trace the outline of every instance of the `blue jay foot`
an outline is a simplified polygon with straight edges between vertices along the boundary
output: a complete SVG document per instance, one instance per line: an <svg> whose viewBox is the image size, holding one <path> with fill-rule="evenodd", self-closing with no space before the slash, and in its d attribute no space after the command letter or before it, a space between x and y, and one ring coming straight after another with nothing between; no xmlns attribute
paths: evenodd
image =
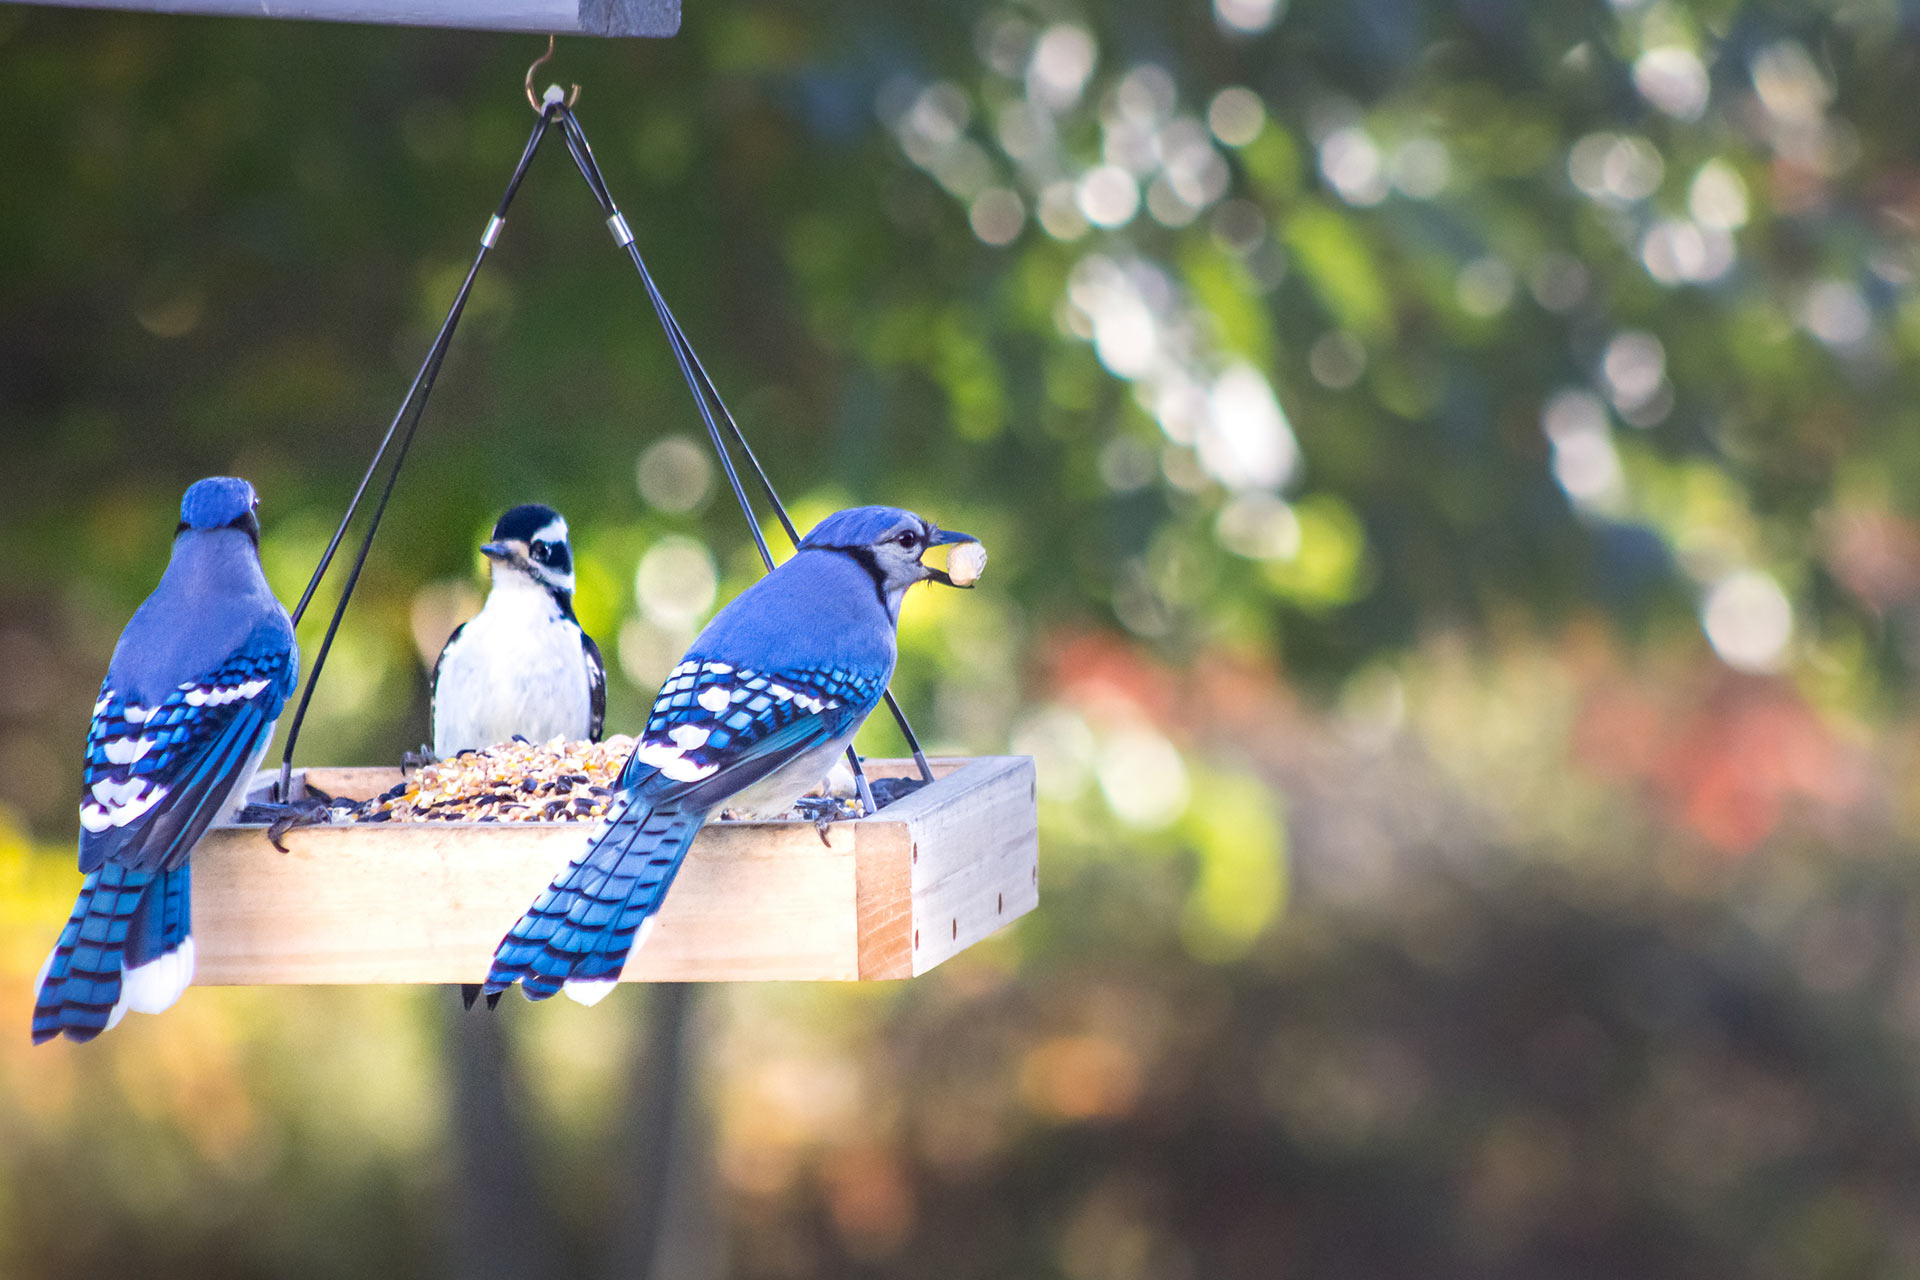
<svg viewBox="0 0 1920 1280"><path fill-rule="evenodd" d="M483 989L482 984L461 984L461 994L464 1008L468 1010L472 1009L479 998ZM486 1007L490 1010L495 1010L504 992L493 992L486 995Z"/></svg>
<svg viewBox="0 0 1920 1280"><path fill-rule="evenodd" d="M813 822L823 844L830 844L828 833L830 826L837 821L853 819L863 816L857 799L837 797L829 795L819 796L807 795L797 799L793 805L804 817Z"/></svg>
<svg viewBox="0 0 1920 1280"><path fill-rule="evenodd" d="M268 823L268 840L282 853L290 852L281 840L289 830L299 826L323 824L331 821L335 804L346 803L349 812L353 806L348 802L337 802L334 797L310 788L309 794L301 799L286 803L268 802L250 803L240 810L235 820L240 823Z"/></svg>

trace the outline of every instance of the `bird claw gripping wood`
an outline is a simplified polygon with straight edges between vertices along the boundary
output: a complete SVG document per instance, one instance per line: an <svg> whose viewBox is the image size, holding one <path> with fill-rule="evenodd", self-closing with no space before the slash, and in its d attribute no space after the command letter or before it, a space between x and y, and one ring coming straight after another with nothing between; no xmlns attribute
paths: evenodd
<svg viewBox="0 0 1920 1280"><path fill-rule="evenodd" d="M248 804L236 816L236 822L248 824L268 823L267 837L276 849L284 854L291 852L282 841L286 833L295 827L324 824L331 821L335 798L309 786L307 795L300 799L287 802L257 802Z"/></svg>
<svg viewBox="0 0 1920 1280"><path fill-rule="evenodd" d="M823 844L831 847L828 830L835 821L856 819L864 815L857 800L828 795L817 796L802 796L794 802L794 806L804 818L812 822Z"/></svg>

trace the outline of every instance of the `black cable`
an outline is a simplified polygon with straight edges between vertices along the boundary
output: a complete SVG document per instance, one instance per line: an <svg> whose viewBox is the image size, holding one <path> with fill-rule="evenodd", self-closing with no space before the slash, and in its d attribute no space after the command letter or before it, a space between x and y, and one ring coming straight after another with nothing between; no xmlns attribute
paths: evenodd
<svg viewBox="0 0 1920 1280"><path fill-rule="evenodd" d="M704 388L718 406L725 420L731 435L755 473L791 543L797 548L800 540L797 529L779 498L769 477L728 408L720 397L712 379L675 318L669 312L667 317L672 327L672 334L685 348Z"/></svg>
<svg viewBox="0 0 1920 1280"><path fill-rule="evenodd" d="M406 425L384 486L303 687L301 697L283 749L278 790L280 803L289 802L292 758L316 686L371 547L477 275L501 231L508 210L551 123L555 107L542 112L491 220L482 234L478 251L434 340L300 600L290 616L296 625L323 577L366 490L403 421Z"/></svg>
<svg viewBox="0 0 1920 1280"><path fill-rule="evenodd" d="M792 545L797 549L800 540L797 529L779 498L770 479L698 357L675 317L669 311L664 318L671 326L671 333L685 349L707 392L718 406L736 443L753 469ZM884 690L884 698L907 742L918 769L925 781L932 781L932 771L915 733L890 688Z"/></svg>
<svg viewBox="0 0 1920 1280"><path fill-rule="evenodd" d="M569 150L609 220L621 219L614 232L633 260L668 339L683 378L687 382L736 499L746 519L766 570L774 569L774 560L736 469L722 439L707 397L702 394L692 367L693 353L650 273L605 184L582 131L570 111L563 116L564 137Z"/></svg>
<svg viewBox="0 0 1920 1280"><path fill-rule="evenodd" d="M789 539L798 547L799 535L770 480L657 285L624 218L613 199L575 114L564 107L559 113L569 151L621 247L627 250L671 345L679 369L688 386L767 571L774 569L774 560L712 411L718 405L731 434L752 466ZM909 745L923 781L933 782L933 773L909 721L889 688L883 696ZM857 754L850 745L846 753L865 798L870 794Z"/></svg>
<svg viewBox="0 0 1920 1280"><path fill-rule="evenodd" d="M606 216L607 223L617 242L628 251L664 330L681 373L695 399L695 403L766 570L771 573L775 566L768 544L714 418L707 396L703 394L691 368L691 349L649 271L633 237L604 182L583 131L569 110L563 114L564 138L569 151L595 199ZM877 807L857 753L850 743L845 751L863 806L869 814Z"/></svg>
<svg viewBox="0 0 1920 1280"><path fill-rule="evenodd" d="M395 435L408 406L419 391L426 368L424 363L409 387L400 407L380 443L297 604L290 613L291 622L297 626L324 576L371 480ZM494 217L503 218L551 121L547 115L543 114L515 170Z"/></svg>

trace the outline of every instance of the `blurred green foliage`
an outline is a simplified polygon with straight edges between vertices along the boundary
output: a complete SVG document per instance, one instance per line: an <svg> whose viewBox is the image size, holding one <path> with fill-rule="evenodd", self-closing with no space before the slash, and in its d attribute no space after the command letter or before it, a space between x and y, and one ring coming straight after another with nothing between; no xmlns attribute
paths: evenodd
<svg viewBox="0 0 1920 1280"><path fill-rule="evenodd" d="M1911 861L1920 808L1920 561L1915 24L1886 2L1401 0L778 5L694 0L673 41L563 44L549 74L585 86L580 115L661 286L803 524L849 502L893 501L983 537L994 558L980 591L916 596L904 620L898 691L935 750L1033 753L1041 766L1042 911L926 978L881 990L751 987L707 993L694 1024L692 1127L674 1164L695 1200L658 1273L759 1276L1908 1275L1920 1268L1920 888ZM114 636L161 569L180 490L204 473L242 473L260 488L268 576L293 599L442 315L531 121L519 88L533 38L3 8L0 77L10 103L0 237L0 1275L492 1275L460 1249L461 1172L446 992L203 990L88 1047L26 1048L29 982L69 902L79 738ZM698 623L759 571L644 298L562 153L542 154L479 285L319 693L301 751L311 762L389 760L424 737L426 664L483 588L475 546L507 504L552 501L575 529L580 614L611 660L610 727L629 729ZM645 995L503 1015L536 1168L516 1211L548 1226L565 1273L646 1271L619 1255L620 1140ZM895 730L876 721L861 748L893 755Z"/></svg>

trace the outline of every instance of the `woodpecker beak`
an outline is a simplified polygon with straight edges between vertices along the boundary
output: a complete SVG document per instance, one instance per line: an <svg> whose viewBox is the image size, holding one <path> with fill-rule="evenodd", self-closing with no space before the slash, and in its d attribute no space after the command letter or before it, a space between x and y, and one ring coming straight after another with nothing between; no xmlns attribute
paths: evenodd
<svg viewBox="0 0 1920 1280"><path fill-rule="evenodd" d="M481 552L491 561L511 566L522 566L526 565L527 545L514 540L487 542L480 547Z"/></svg>
<svg viewBox="0 0 1920 1280"><path fill-rule="evenodd" d="M977 543L978 540L969 534L953 531L934 530L929 540L928 549L937 546L958 544ZM947 571L922 564L927 580L959 589L972 589L972 580L957 583Z"/></svg>

